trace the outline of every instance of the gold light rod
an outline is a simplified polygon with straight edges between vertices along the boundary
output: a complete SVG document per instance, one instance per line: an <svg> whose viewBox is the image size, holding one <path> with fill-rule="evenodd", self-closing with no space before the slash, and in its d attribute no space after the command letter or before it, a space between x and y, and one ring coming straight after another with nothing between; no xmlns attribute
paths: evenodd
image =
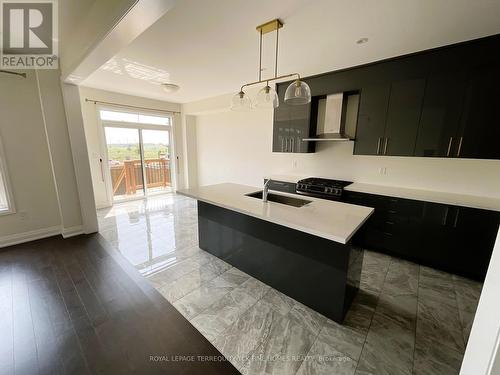
<svg viewBox="0 0 500 375"><path fill-rule="evenodd" d="M290 74L284 75L277 77L271 78L263 80L255 81L256 82L247 83L241 86L240 92L243 91L243 88L249 86L266 82L273 81L290 77L295 76L300 80L300 75L297 73L294 73Z"/></svg>
<svg viewBox="0 0 500 375"><path fill-rule="evenodd" d="M251 83L247 83L241 86L240 92L242 92L244 87L250 86L266 82L266 83L277 80L291 77L296 76L298 80L301 76L297 73L289 74L287 75L277 76L277 69L278 47L278 37L279 29L283 27L283 22L278 19L273 20L265 23L256 27L256 30L260 33L259 54L259 80ZM263 34L269 33L275 31L277 33L276 37L275 66L275 77L263 80L261 79L262 63L262 38Z"/></svg>

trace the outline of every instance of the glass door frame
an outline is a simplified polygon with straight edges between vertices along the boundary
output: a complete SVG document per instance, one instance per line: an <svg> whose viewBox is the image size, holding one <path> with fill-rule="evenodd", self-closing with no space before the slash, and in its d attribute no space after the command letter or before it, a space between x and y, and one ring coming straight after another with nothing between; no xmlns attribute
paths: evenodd
<svg viewBox="0 0 500 375"><path fill-rule="evenodd" d="M132 111L124 107L96 106L96 112L99 134L101 139L102 173L106 190L108 205L110 207L115 203L113 197L112 180L109 165L109 159L105 131L105 127L124 128L138 130L140 155L143 179L143 183L144 195L138 196L133 196L122 199L118 202L123 202L148 198L149 197L147 185L147 179L144 160L144 152L142 130L152 130L167 131L169 136L170 170L170 178L172 191L176 190L177 183L176 178L177 172L177 168L174 139L174 115L160 111L141 110L143 111ZM101 120L100 115L100 110L106 110L119 112L136 113L147 115L154 115L170 118L170 125L161 125L104 120Z"/></svg>

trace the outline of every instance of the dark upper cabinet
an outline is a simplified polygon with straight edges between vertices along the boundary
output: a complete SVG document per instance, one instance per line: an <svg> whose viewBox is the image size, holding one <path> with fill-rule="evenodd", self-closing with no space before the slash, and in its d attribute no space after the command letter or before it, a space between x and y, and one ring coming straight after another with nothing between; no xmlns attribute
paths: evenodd
<svg viewBox="0 0 500 375"><path fill-rule="evenodd" d="M312 123L311 118L311 103L308 104L291 106L290 111L290 120L289 135L291 144L290 145L290 152L297 153L303 153L314 152L314 143L303 141L304 138L308 138L311 133L315 132L315 127Z"/></svg>
<svg viewBox="0 0 500 375"><path fill-rule="evenodd" d="M464 103L467 72L467 65L466 61L470 52L466 48L454 47L436 51L430 54L429 59L430 68L427 79L414 156L434 157L453 157L456 153L459 139L458 134Z"/></svg>
<svg viewBox="0 0 500 375"><path fill-rule="evenodd" d="M451 72L441 72L430 75L427 80L423 104L414 155L416 156L439 157L451 157L456 154L458 143L458 139L457 135L464 102L464 96L465 84L464 79L465 71L453 71Z"/></svg>
<svg viewBox="0 0 500 375"><path fill-rule="evenodd" d="M384 143L382 147L382 155L405 156L412 156L414 152L415 144L419 123L424 93L425 87L425 78L406 80L392 83L389 104L387 111L387 117Z"/></svg>
<svg viewBox="0 0 500 375"><path fill-rule="evenodd" d="M272 152L305 153L314 152L314 143L302 141L304 138L308 138L311 132L315 132L315 124L311 119L311 103L303 105L289 105L284 102L284 93L289 83L277 84L277 89L280 105L274 111L273 137Z"/></svg>
<svg viewBox="0 0 500 375"><path fill-rule="evenodd" d="M425 87L425 79L421 78L392 82L380 83L365 86L361 91L359 112L354 150L354 154L361 155L382 155L409 156L413 155L414 151Z"/></svg>
<svg viewBox="0 0 500 375"><path fill-rule="evenodd" d="M273 152L315 152L315 142L303 142L303 138L315 135L316 117L315 97L351 91L360 92L360 100L354 148L355 155L376 155L500 159L500 148L496 145L500 137L500 111L497 106L500 101L500 56L497 52L500 47L500 35L396 58L307 78L313 97L312 104L296 107L286 105L283 101L284 92L290 82L277 84L280 103L274 114Z"/></svg>
<svg viewBox="0 0 500 375"><path fill-rule="evenodd" d="M389 82L367 85L361 89L360 100L358 115L358 120L356 134L356 140L354 146L354 154L361 155L377 155L381 153L382 142L384 135L386 123L387 109L389 100L390 86Z"/></svg>
<svg viewBox="0 0 500 375"><path fill-rule="evenodd" d="M499 107L500 99L500 64L493 64L482 66L472 66L470 70L469 79L467 83L466 96L460 130L457 138L459 142L454 157L469 158L492 159L500 159L500 148L499 144L500 136L500 111Z"/></svg>
<svg viewBox="0 0 500 375"><path fill-rule="evenodd" d="M287 140L290 124L290 112L286 109L280 105L279 107L274 110L273 136L272 152L286 152L287 150L285 143L285 140Z"/></svg>

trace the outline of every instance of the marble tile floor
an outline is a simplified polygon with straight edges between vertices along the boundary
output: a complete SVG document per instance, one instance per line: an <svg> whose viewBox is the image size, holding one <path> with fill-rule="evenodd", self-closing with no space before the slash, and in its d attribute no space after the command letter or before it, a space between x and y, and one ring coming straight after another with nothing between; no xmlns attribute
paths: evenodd
<svg viewBox="0 0 500 375"><path fill-rule="evenodd" d="M196 202L186 197L170 194L147 199L117 204L112 208L98 211L100 233L108 240L223 354L244 374L280 374L435 375L458 374L482 287L480 283L371 251L365 251L362 274L361 288L342 325L338 324L244 273L197 247L197 221Z"/></svg>

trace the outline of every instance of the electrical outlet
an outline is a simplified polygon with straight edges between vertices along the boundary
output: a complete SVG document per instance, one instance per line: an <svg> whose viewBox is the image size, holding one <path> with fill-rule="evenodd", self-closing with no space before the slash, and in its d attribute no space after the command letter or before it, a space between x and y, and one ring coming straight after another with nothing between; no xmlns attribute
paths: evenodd
<svg viewBox="0 0 500 375"><path fill-rule="evenodd" d="M23 210L24 211L19 211L19 216L21 220L21 221L25 221L29 220L29 217L28 212Z"/></svg>
<svg viewBox="0 0 500 375"><path fill-rule="evenodd" d="M378 170L379 174L382 175L387 175L387 168L385 167L380 167Z"/></svg>

